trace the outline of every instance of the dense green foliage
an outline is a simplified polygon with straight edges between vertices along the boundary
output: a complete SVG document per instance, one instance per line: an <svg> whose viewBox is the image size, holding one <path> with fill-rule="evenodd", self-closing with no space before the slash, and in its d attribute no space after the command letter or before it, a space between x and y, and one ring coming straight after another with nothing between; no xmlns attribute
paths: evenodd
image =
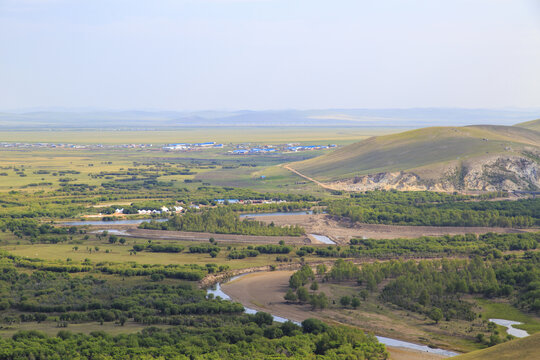
<svg viewBox="0 0 540 360"><path fill-rule="evenodd" d="M374 336L364 334L360 331L342 327L324 327L316 321L312 322L304 322L302 327L289 322L279 325L260 321L263 317L255 315L245 315L234 320L217 318L200 322L192 321L167 330L150 327L138 334L112 336L102 331L93 332L89 335L75 334L65 330L59 331L57 337L48 337L36 331L22 331L15 334L12 339L0 339L0 359L71 359L78 358L101 359L174 359L182 360L197 359L307 359L387 359L387 354L383 345L378 343Z"/></svg>
<svg viewBox="0 0 540 360"><path fill-rule="evenodd" d="M534 233L512 233L504 234L488 233L480 235L473 234L457 235L448 235L437 237L422 237L410 239L350 239L351 246L345 247L335 246L319 247L305 246L296 252L300 257L308 253L323 257L360 258L377 258L382 259L400 257L433 257L455 255L464 255L475 254L486 256L490 254L499 258L504 251L523 251L537 249L540 242L540 232Z"/></svg>
<svg viewBox="0 0 540 360"><path fill-rule="evenodd" d="M510 256L498 259L484 260L477 256L470 260L424 260L417 263L411 260L406 262L395 260L381 263L367 264L362 267L357 278L359 283L370 291L379 293L382 300L392 303L405 309L429 315L435 307L441 309L446 318L459 318L470 320L475 318L471 303L465 301L465 294L481 295L488 298L500 297L509 299L518 307L526 311L540 311L540 254L536 252L528 252L521 258ZM387 279L391 280L383 287L378 286ZM331 280L340 280L334 276Z"/></svg>
<svg viewBox="0 0 540 360"><path fill-rule="evenodd" d="M49 337L37 331L19 331L10 339L0 339L0 359L73 359L77 358L114 359L241 359L263 358L284 359L346 359L355 358L386 359L387 355L383 345L378 343L374 337L353 329L327 326L316 321L307 321L301 327L290 322L275 324L270 314L260 313L253 315L244 314L242 305L208 296L193 283L180 281L163 281L164 277L154 276L128 281L119 276L101 278L92 273L84 274L73 274L67 271L35 270L24 266L24 260L4 253L0 261L0 323L11 324L22 322L50 322L62 328L56 337ZM113 336L104 331L95 331L87 335L73 333L68 330L70 324L95 322L112 323L122 327L128 321L150 326L164 324L172 327L167 329L148 327L140 333Z"/></svg>
<svg viewBox="0 0 540 360"><path fill-rule="evenodd" d="M262 222L245 219L241 220L236 212L226 207L219 207L210 209L200 212L188 212L181 216L174 216L168 221L159 223L154 221L147 223L142 223L140 227L146 229L174 230L183 231L206 232L224 234L258 235L271 236L299 236L305 233L303 228L296 226L288 226L280 227L266 224Z"/></svg>
<svg viewBox="0 0 540 360"><path fill-rule="evenodd" d="M459 226L531 227L540 225L540 199L528 199L513 201L473 201L470 197L423 192L393 192L375 191L362 194L355 194L349 199L328 202L327 210L328 214L349 219L354 222L403 225Z"/></svg>

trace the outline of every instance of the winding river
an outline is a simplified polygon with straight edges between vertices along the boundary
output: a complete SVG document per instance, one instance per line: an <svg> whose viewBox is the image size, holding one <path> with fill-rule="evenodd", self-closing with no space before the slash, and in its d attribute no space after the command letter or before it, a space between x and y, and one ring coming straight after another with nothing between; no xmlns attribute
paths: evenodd
<svg viewBox="0 0 540 360"><path fill-rule="evenodd" d="M529 336L528 332L524 330L518 329L513 327L513 325L518 325L523 324L520 322L502 319L489 319L489 321L501 326L503 326L507 328L507 333L518 338L521 338Z"/></svg>
<svg viewBox="0 0 540 360"><path fill-rule="evenodd" d="M385 337L379 336L375 336L380 342L391 347L398 347L432 353L450 357L459 355L458 353L443 349L433 348L427 346ZM223 299L231 301L231 297L224 292L221 288L221 283L218 283L207 290L207 294L211 294L215 297L220 297ZM282 323L288 321L288 319L272 314L274 321ZM244 306L246 313L251 314L258 313L255 309L248 308ZM236 280L248 274L243 274L231 278L225 282ZM289 320L298 325L301 325L298 321Z"/></svg>

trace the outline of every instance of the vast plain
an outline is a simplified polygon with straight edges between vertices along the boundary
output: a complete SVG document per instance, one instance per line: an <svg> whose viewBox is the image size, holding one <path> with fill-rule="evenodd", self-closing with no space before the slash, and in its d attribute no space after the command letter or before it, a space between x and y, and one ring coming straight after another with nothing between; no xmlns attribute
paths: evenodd
<svg viewBox="0 0 540 360"><path fill-rule="evenodd" d="M339 334L350 329L435 349L430 352L395 344L387 345L388 352L369 337L358 340L365 347L354 349L355 356L400 359L437 359L513 341L504 328L489 321L493 318L521 322L514 326L531 334L540 331L538 291L540 202L532 192L492 191L351 191L329 187L291 169L299 169L320 178L311 168L319 164L324 172L335 157L374 139L402 138L398 128L246 128L188 128L171 131L5 131L0 138L0 257L3 274L0 278L0 334L7 349L23 337L35 347L44 346L51 354L59 351L50 339L57 337L87 344L102 336L108 354L143 354L150 348L133 345L188 335L181 346L160 354L219 356L225 354L223 335L232 329L242 335L232 342L238 354L260 357L293 351L300 358L307 358L310 346L326 342L325 333L335 331L341 344L308 356L330 357L330 350L347 354L348 338ZM437 280L443 270L447 276L461 276L466 269L469 281L451 288ZM260 315L243 315L243 306L303 324L273 322ZM223 281L222 291L234 302L217 299L203 290ZM211 330L216 334L195 347L197 335ZM426 283L415 277L414 271L423 271L435 280ZM400 293L403 280L421 293ZM259 343L256 353L242 345L248 338ZM351 161L344 172L365 171ZM290 341L302 342L302 349L291 350ZM298 284L293 280L306 272L312 272ZM228 283L227 278L254 272ZM397 302L396 297L407 298L408 302ZM366 161L366 167L380 168Z"/></svg>

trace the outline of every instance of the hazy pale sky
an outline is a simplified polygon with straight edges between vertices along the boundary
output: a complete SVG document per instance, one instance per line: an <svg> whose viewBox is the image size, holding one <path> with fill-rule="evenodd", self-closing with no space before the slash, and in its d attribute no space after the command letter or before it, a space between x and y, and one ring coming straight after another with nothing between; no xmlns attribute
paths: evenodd
<svg viewBox="0 0 540 360"><path fill-rule="evenodd" d="M182 110L229 109L451 107L540 107L540 0L198 0L0 0L0 109L40 107L92 107L114 109L161 109Z"/></svg>

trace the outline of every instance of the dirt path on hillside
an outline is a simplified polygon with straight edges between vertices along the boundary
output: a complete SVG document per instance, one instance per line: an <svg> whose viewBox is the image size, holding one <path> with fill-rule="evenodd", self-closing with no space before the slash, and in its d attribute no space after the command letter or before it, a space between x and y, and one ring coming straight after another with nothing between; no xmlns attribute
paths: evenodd
<svg viewBox="0 0 540 360"><path fill-rule="evenodd" d="M282 299L288 288L288 280L294 271L275 271L271 272L262 272L249 274L221 286L222 290L234 300L240 302L245 306L261 311L268 312L292 320L300 322L308 318L319 318L331 323L348 323L368 331L372 331L379 335L395 338L420 344L419 338L427 335L420 330L413 329L394 322L389 318L376 314L363 314L364 318L361 322L351 322L349 318L344 319L342 314L334 310L312 311L309 305L288 304ZM410 360L414 359L427 360L443 359L445 356L402 348L387 347L393 360ZM390 323L391 329L388 329Z"/></svg>
<svg viewBox="0 0 540 360"><path fill-rule="evenodd" d="M284 168L305 179L312 182L325 189L329 190L333 190L334 189L330 186L305 175L294 169L288 164L282 166L284 167Z"/></svg>

